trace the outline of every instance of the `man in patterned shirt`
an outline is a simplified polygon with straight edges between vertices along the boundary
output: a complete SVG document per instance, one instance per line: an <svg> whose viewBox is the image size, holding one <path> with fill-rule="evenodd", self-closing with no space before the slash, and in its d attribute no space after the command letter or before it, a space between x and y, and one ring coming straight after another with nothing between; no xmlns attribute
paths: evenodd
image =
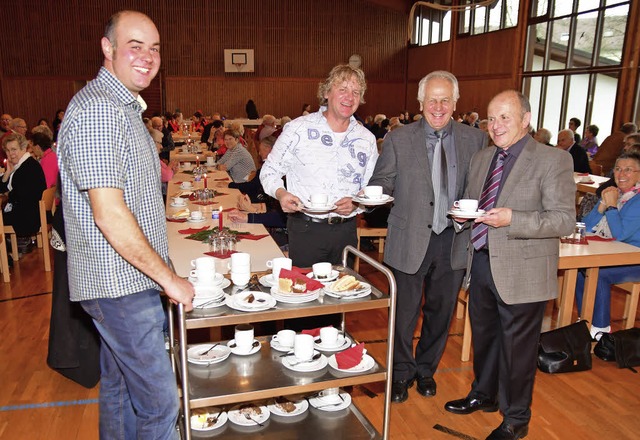
<svg viewBox="0 0 640 440"><path fill-rule="evenodd" d="M71 301L78 301L92 317L101 336L100 438L177 439L176 423L179 407L178 395L169 359L164 349L163 327L165 320L159 292L163 290L173 302L182 303L190 311L194 294L193 287L169 268L167 238L163 204L160 198L160 169L155 145L140 117L145 105L138 93L148 87L160 67L159 34L150 18L138 12L122 11L111 17L101 41L104 63L96 78L78 93L69 104L59 136L59 160L69 263L68 269Z"/></svg>
<svg viewBox="0 0 640 440"><path fill-rule="evenodd" d="M375 137L352 117L361 102L367 85L362 70L345 65L338 65L332 69L327 79L319 85L318 96L321 106L319 111L296 119L286 124L273 149L263 166L260 178L266 193L278 199L284 211L289 213L287 225L289 237L289 255L295 265L303 267L322 261L337 264L341 262L342 251L346 245L356 246L357 242L355 216L357 212L351 198L365 187L373 172L378 155ZM304 213L304 207L312 194L328 194L330 204L337 207L329 212ZM287 180L286 189L283 179L284 175Z"/></svg>

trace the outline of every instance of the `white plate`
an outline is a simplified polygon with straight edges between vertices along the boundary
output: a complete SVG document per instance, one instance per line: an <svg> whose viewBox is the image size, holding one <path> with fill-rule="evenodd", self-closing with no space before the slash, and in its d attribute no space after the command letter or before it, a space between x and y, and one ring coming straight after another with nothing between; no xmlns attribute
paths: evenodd
<svg viewBox="0 0 640 440"><path fill-rule="evenodd" d="M187 220L188 222L193 223L201 223L207 221L207 218L195 219L188 217Z"/></svg>
<svg viewBox="0 0 640 440"><path fill-rule="evenodd" d="M278 284L276 279L274 281L273 274L269 274L261 277L259 279L260 284L264 286L265 287L272 287Z"/></svg>
<svg viewBox="0 0 640 440"><path fill-rule="evenodd" d="M292 296L286 296L275 294L272 296L279 302L289 304L300 304L305 303L312 302L318 299L320 294L318 289L310 296L305 296L300 298Z"/></svg>
<svg viewBox="0 0 640 440"><path fill-rule="evenodd" d="M235 347L235 339L233 339L227 342L227 346L234 355L245 356L251 355L257 353L261 348L261 344L258 340L254 339L252 349L248 352L240 351L239 352L237 347Z"/></svg>
<svg viewBox="0 0 640 440"><path fill-rule="evenodd" d="M260 303L261 305L253 307L245 307L242 303L238 303L235 299L237 295L232 296L230 295L226 295L226 305L231 308L235 310L246 312L250 312L261 311L266 310L272 308L276 305L276 299L265 293L261 294L269 298L263 303ZM260 293L262 292L252 292L255 293Z"/></svg>
<svg viewBox="0 0 640 440"><path fill-rule="evenodd" d="M203 309L219 307L225 305L226 300L223 292L223 294L218 298L201 298L203 299L194 298L193 305L194 309Z"/></svg>
<svg viewBox="0 0 640 440"><path fill-rule="evenodd" d="M277 295L283 297L301 298L308 297L318 294L320 289L318 289L302 293L287 292L283 292L279 290L279 286L271 286L270 291L271 295Z"/></svg>
<svg viewBox="0 0 640 440"><path fill-rule="evenodd" d="M235 405L232 409L228 411L228 419L233 423L242 426L258 426L258 423L262 424L268 420L270 416L270 412L267 406L262 406L254 405L259 407L261 411L261 414L252 416L253 420L247 419L244 415L240 413L240 409L244 404L242 405Z"/></svg>
<svg viewBox="0 0 640 440"><path fill-rule="evenodd" d="M192 410L191 423L191 428L196 431L211 431L221 427L227 422L228 418L227 413L221 409L217 407L210 407L208 408L196 409ZM218 417L216 423L212 425L205 425L194 422L195 414L201 413L213 418Z"/></svg>
<svg viewBox="0 0 640 440"><path fill-rule="evenodd" d="M325 292L332 294L332 296L337 297L349 297L349 296L362 294L364 292L371 293L371 285L365 282L359 281L360 287L357 289L341 291L335 291L329 286L324 287Z"/></svg>
<svg viewBox="0 0 640 440"><path fill-rule="evenodd" d="M293 350L293 346L284 346L280 344L277 340L271 339L270 344L271 348L277 351L284 352L288 352Z"/></svg>
<svg viewBox="0 0 640 440"><path fill-rule="evenodd" d="M275 305L275 301L273 297L267 293L262 292L260 291L244 290L233 295L233 299L236 305L246 309L260 309L264 308L267 304L271 304ZM253 295L254 299L252 302L248 302L248 298Z"/></svg>
<svg viewBox="0 0 640 440"><path fill-rule="evenodd" d="M352 342L349 337L338 335L338 344L333 346L326 346L322 344L314 343L314 348L321 351L330 352L334 352L344 350L350 347Z"/></svg>
<svg viewBox="0 0 640 440"><path fill-rule="evenodd" d="M187 207L187 203L182 204L178 204L172 203L169 205L172 207L177 207L175 208L182 207Z"/></svg>
<svg viewBox="0 0 640 440"><path fill-rule="evenodd" d="M214 344L210 343L206 344L200 344L190 347L187 351L188 362L199 365L208 365L220 362L228 358L231 352L229 348L223 345L219 345L212 349L207 355L203 356L199 354L209 349Z"/></svg>
<svg viewBox="0 0 640 440"><path fill-rule="evenodd" d="M341 372L346 373L361 373L369 370L375 366L375 362L373 358L368 354L364 354L361 363L349 369L342 369L338 368L337 362L334 355L330 356L328 360L328 364L334 369Z"/></svg>
<svg viewBox="0 0 640 440"><path fill-rule="evenodd" d="M313 213L326 213L334 210L338 207L334 204L332 205L327 205L320 207L303 206L302 210L306 212Z"/></svg>
<svg viewBox="0 0 640 440"><path fill-rule="evenodd" d="M373 199L356 196L352 197L353 201L362 205L369 206L377 206L386 204L394 201L394 197L388 195L384 195L379 199Z"/></svg>
<svg viewBox="0 0 640 440"><path fill-rule="evenodd" d="M326 296L343 300L350 300L362 298L369 296L371 293L371 289L367 289L358 293L354 294L344 295L334 293L325 289L324 289Z"/></svg>
<svg viewBox="0 0 640 440"><path fill-rule="evenodd" d="M351 402L351 397L349 393L339 393L340 397L342 397L342 402L337 404L331 403L325 401L321 398L317 397L309 398L309 403L315 408L324 411L330 412L339 411L346 408L350 406Z"/></svg>
<svg viewBox="0 0 640 440"><path fill-rule="evenodd" d="M327 366L327 357L321 354L319 358L315 361L307 362L296 364L298 362L294 355L288 356L282 358L282 362L283 366L288 369L293 371L302 372L312 372L320 370ZM320 353L314 350L314 355Z"/></svg>
<svg viewBox="0 0 640 440"><path fill-rule="evenodd" d="M311 278L322 283L324 283L332 281L338 278L339 274L340 273L336 270L332 270L331 274L327 278L319 279L314 276L313 272L308 273L306 277Z"/></svg>
<svg viewBox="0 0 640 440"><path fill-rule="evenodd" d="M275 415L286 417L291 417L296 416L302 414L307 411L309 405L308 400L304 399L296 401L290 401L295 405L295 410L291 412L287 412L283 410L276 404L275 399L273 399L268 403L268 408L271 413Z"/></svg>
<svg viewBox="0 0 640 440"><path fill-rule="evenodd" d="M471 211L467 212L456 209L452 209L447 212L447 214L453 216L451 217L456 217L466 219L475 219L480 217L484 215L485 211L481 209L477 211Z"/></svg>

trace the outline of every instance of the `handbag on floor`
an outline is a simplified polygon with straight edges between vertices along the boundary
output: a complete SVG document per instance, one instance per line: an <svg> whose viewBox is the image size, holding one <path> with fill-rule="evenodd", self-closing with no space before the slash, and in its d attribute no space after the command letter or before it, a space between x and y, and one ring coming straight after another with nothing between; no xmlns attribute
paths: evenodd
<svg viewBox="0 0 640 440"><path fill-rule="evenodd" d="M611 333L603 333L600 340L594 349L594 353L600 358L606 361L616 361L619 368L628 368L635 372L637 371L631 367L640 366L640 328L635 327L630 329L622 330Z"/></svg>
<svg viewBox="0 0 640 440"><path fill-rule="evenodd" d="M588 327L587 321L580 321L573 324L543 333L540 336L538 355L538 368L542 371L548 373L563 373L590 370L592 366L591 351L591 336Z"/></svg>

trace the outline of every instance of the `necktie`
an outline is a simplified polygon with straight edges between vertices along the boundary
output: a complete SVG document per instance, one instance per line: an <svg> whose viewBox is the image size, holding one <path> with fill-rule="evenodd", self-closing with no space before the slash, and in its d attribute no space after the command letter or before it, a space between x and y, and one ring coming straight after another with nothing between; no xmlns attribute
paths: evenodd
<svg viewBox="0 0 640 440"><path fill-rule="evenodd" d="M435 199L432 231L439 235L447 226L448 222L446 211L448 210L447 173L447 166L446 157L442 143L443 132L435 131L437 141L434 148L432 170L432 181L434 192L434 199Z"/></svg>
<svg viewBox="0 0 640 440"><path fill-rule="evenodd" d="M507 151L501 150L498 155L494 168L485 182L479 203L479 209L486 211L494 207L502 177L504 165L504 160L507 155ZM483 223L475 223L472 228L471 239L473 245L476 250L482 249L486 245L487 241L488 226Z"/></svg>

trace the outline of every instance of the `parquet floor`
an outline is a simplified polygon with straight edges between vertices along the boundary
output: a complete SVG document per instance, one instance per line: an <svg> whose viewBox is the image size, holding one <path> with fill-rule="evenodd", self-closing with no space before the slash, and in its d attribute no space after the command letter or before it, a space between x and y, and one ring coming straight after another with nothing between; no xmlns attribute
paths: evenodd
<svg viewBox="0 0 640 440"><path fill-rule="evenodd" d="M55 440L97 440L98 404L98 387L88 390L47 368L46 362L51 295L52 273L43 272L42 251L36 250L21 259L11 271L11 284L0 283L0 440L40 439ZM532 409L533 417L527 439L534 440L560 439L613 440L640 438L640 375L594 358L592 371L562 375L548 375L538 372ZM454 318L444 356L435 378L438 384L438 395L431 398L423 398L412 388L408 402L392 405L390 438L394 440L425 439L484 439L501 421L499 414L478 413L466 416L452 415L442 408L446 401L467 395L472 379L472 362L460 362L463 322ZM367 349L380 359L384 358L386 331L386 313L368 312L348 316L348 326L358 339L367 343ZM378 395L372 398L359 387L353 389L354 400L379 430L382 425L382 384L370 384L366 387ZM384 288L383 279L364 264L361 269L375 283ZM622 315L622 295L614 295L612 313L614 317ZM547 308L545 329L555 323L552 303ZM614 329L620 328L620 320L615 320Z"/></svg>

